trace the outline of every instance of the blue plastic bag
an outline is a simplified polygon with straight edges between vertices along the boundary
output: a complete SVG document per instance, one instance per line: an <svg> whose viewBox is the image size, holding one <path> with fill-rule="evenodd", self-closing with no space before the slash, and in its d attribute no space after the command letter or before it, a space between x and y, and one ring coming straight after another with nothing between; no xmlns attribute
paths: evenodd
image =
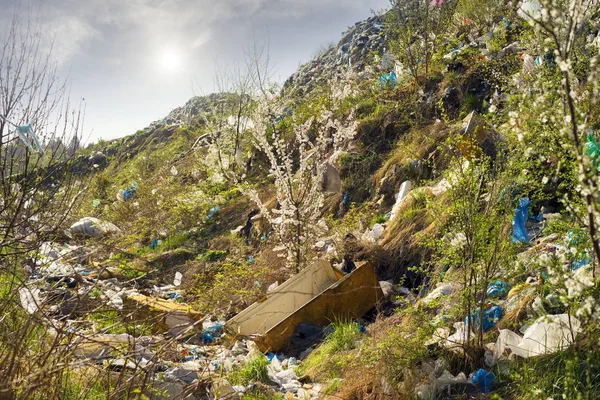
<svg viewBox="0 0 600 400"><path fill-rule="evenodd" d="M203 333L207 333L208 334L212 337L219 337L222 335L223 331L223 325L220 323L216 322L211 325L212 326L206 327L203 331Z"/></svg>
<svg viewBox="0 0 600 400"><path fill-rule="evenodd" d="M582 256L582 258L572 263L572 270L576 270L582 267L589 265L591 261L590 256L586 254Z"/></svg>
<svg viewBox="0 0 600 400"><path fill-rule="evenodd" d="M488 286L487 292L487 296L497 298L502 298L506 296L511 289L511 285L506 282L498 280L495 281Z"/></svg>
<svg viewBox="0 0 600 400"><path fill-rule="evenodd" d="M201 340L203 344L209 344L213 342L214 338L208 333L202 333Z"/></svg>
<svg viewBox="0 0 600 400"><path fill-rule="evenodd" d="M494 374L483 369L479 369L475 374L472 379L473 383L480 386L482 393L485 394L490 392L495 384L495 378Z"/></svg>
<svg viewBox="0 0 600 400"><path fill-rule="evenodd" d="M209 211L208 218L211 219L215 217L220 210L220 207L218 206L214 206L216 207L212 207Z"/></svg>
<svg viewBox="0 0 600 400"><path fill-rule="evenodd" d="M503 316L503 308L497 305L485 310L484 309L483 327L483 331L485 332L493 328ZM474 329L477 330L481 323L480 312L480 308L471 313L471 319L473 323ZM465 322L468 326L469 322L469 319L470 318L466 317Z"/></svg>
<svg viewBox="0 0 600 400"><path fill-rule="evenodd" d="M525 224L528 218L529 208L531 201L527 198L521 198L519 202L512 225L513 225L513 242L529 243L530 241Z"/></svg>
<svg viewBox="0 0 600 400"><path fill-rule="evenodd" d="M266 355L269 362L272 362L274 358L277 358L277 360L282 361L283 359L283 355L281 354L275 354L271 352L266 353Z"/></svg>
<svg viewBox="0 0 600 400"><path fill-rule="evenodd" d="M126 201L130 200L131 199L136 196L137 190L137 186L135 182L132 182L130 186L124 190L123 196L123 200Z"/></svg>
<svg viewBox="0 0 600 400"><path fill-rule="evenodd" d="M397 78L394 72L390 72L389 74L382 74L379 79L378 81L380 89L381 88L393 88L397 83Z"/></svg>

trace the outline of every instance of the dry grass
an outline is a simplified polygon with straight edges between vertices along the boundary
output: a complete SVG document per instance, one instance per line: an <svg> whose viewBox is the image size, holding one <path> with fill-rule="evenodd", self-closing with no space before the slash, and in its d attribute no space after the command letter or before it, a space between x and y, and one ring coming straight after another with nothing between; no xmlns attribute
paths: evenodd
<svg viewBox="0 0 600 400"><path fill-rule="evenodd" d="M420 129L416 129L407 134L399 141L387 160L381 168L373 174L373 180L378 188L384 177L389 176L392 169L398 165L402 167L410 160L424 160L433 168L439 168L443 167L443 159L437 150L441 143L447 138L450 132L444 123L439 122Z"/></svg>

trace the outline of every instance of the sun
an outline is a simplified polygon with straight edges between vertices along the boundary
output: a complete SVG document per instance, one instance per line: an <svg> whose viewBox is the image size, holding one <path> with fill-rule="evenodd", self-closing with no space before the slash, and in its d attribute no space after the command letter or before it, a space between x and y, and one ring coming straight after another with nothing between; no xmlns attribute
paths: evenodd
<svg viewBox="0 0 600 400"><path fill-rule="evenodd" d="M181 66L182 62L182 58L179 52L173 49L164 49L160 55L159 60L160 68L168 72L175 72L179 70Z"/></svg>

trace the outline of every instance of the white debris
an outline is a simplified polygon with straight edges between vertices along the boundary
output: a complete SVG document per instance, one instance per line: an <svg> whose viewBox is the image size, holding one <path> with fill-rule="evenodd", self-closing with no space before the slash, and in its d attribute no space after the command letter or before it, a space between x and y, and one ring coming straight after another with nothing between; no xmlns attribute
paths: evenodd
<svg viewBox="0 0 600 400"><path fill-rule="evenodd" d="M460 349L466 343L470 340L475 336L472 332L466 325L464 322L457 322L453 325L456 331L453 335L448 336L443 346L452 350Z"/></svg>
<svg viewBox="0 0 600 400"><path fill-rule="evenodd" d="M180 272L176 272L173 283L174 287L175 285L176 287L181 285L183 276Z"/></svg>
<svg viewBox="0 0 600 400"><path fill-rule="evenodd" d="M394 205L391 212L390 220L394 219L401 205L412 189L412 184L410 181L407 181L403 182L397 195L395 204Z"/></svg>
<svg viewBox="0 0 600 400"><path fill-rule="evenodd" d="M108 298L109 300L108 304L113 306L119 309L123 309L123 303L122 294L114 291L110 289L108 289L104 291L104 293Z"/></svg>
<svg viewBox="0 0 600 400"><path fill-rule="evenodd" d="M422 301L423 305L427 305L430 303L435 299L452 294L455 290L452 284L444 284L431 291Z"/></svg>
<svg viewBox="0 0 600 400"><path fill-rule="evenodd" d="M375 242L379 240L383 234L385 229L383 225L382 225L378 223L374 225L369 234L372 240L376 241Z"/></svg>
<svg viewBox="0 0 600 400"><path fill-rule="evenodd" d="M121 230L115 225L111 223L106 221L102 221L96 218L92 217L86 217L81 219L70 227L70 230L74 233L84 236L96 238L116 233L121 233Z"/></svg>
<svg viewBox="0 0 600 400"><path fill-rule="evenodd" d="M510 349L512 354L525 358L554 353L558 351L563 350L571 345L579 332L581 332L581 322L576 318L567 314L561 314L559 315L551 315L540 318L527 328L522 338L517 334L509 330L501 330L495 346L495 351L494 355L497 360L503 354L506 349Z"/></svg>
<svg viewBox="0 0 600 400"><path fill-rule="evenodd" d="M19 294L21 303L23 307L28 313L33 314L37 311L41 302L40 299L40 289L37 288L31 289L24 287L19 289Z"/></svg>
<svg viewBox="0 0 600 400"><path fill-rule="evenodd" d="M279 285L279 282L277 281L268 286L267 291L267 292L271 292L276 289Z"/></svg>

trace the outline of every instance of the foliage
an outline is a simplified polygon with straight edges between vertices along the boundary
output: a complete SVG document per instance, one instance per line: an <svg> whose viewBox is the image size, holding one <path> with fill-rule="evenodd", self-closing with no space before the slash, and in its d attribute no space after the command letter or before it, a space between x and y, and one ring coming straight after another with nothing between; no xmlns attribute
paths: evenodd
<svg viewBox="0 0 600 400"><path fill-rule="evenodd" d="M273 179L277 200L277 208L269 208L260 197L257 190L246 185L239 187L260 209L263 216L273 228L282 250L286 250L289 266L298 271L306 265L306 243L311 243L318 234L324 230L323 222L320 218L323 204L323 179L327 166L333 164L346 149L355 132L356 123L351 116L346 124L334 118L332 112L325 112L317 119L312 118L302 124L294 124L292 128L293 138L286 141L284 134L273 121L278 106L264 98L257 103L257 111L254 118L255 127L252 132L256 147L268 158L269 178Z"/></svg>
<svg viewBox="0 0 600 400"><path fill-rule="evenodd" d="M430 203L434 209L431 214L439 217L439 223L443 226L441 238L433 240L431 244L435 250L434 263L456 272L454 279L461 281L463 297L462 311L470 318L471 312L477 309L482 314L487 300L485 294L480 297L480 293L485 293L490 282L499 271L508 270L513 257L513 246L507 233L512 217L513 204L509 196L500 196L503 187L510 187L511 175L502 176L502 170L494 170L486 159L467 161L458 157L446 173L447 178L451 185L447 193L449 202L445 206L438 203ZM483 324L479 324L480 328L477 334L477 346L483 346Z"/></svg>
<svg viewBox="0 0 600 400"><path fill-rule="evenodd" d="M412 77L419 83L422 70L426 79L430 72L432 56L436 51L442 37L441 33L446 29L454 14L456 2L452 0L443 2L440 6L430 6L430 0L412 0L408 1L390 0L391 11L388 15L388 28L391 39L390 46L392 52L404 66Z"/></svg>
<svg viewBox="0 0 600 400"><path fill-rule="evenodd" d="M252 383L262 382L263 383L268 383L269 379L267 369L269 362L267 358L263 356L264 357L259 357L240 367L235 367L228 375L228 379L232 385L248 385Z"/></svg>
<svg viewBox="0 0 600 400"><path fill-rule="evenodd" d="M346 322L341 320L332 324L333 331L326 337L321 345L309 355L305 361L300 365L300 373L314 376L318 376L325 372L335 377L339 377L347 361L352 358L349 353L354 347L356 341L361 337L360 325L356 322Z"/></svg>
<svg viewBox="0 0 600 400"><path fill-rule="evenodd" d="M262 285L256 283L264 280L268 272L261 267L251 264L246 261L234 261L227 260L216 262L210 267L209 278L203 273L198 274L190 294L195 300L196 308L203 312L215 312L219 310L230 312L238 312L259 299L263 292Z"/></svg>
<svg viewBox="0 0 600 400"><path fill-rule="evenodd" d="M204 259L211 262L215 261L222 260L227 257L228 252L224 250L209 250L203 255L203 259Z"/></svg>

